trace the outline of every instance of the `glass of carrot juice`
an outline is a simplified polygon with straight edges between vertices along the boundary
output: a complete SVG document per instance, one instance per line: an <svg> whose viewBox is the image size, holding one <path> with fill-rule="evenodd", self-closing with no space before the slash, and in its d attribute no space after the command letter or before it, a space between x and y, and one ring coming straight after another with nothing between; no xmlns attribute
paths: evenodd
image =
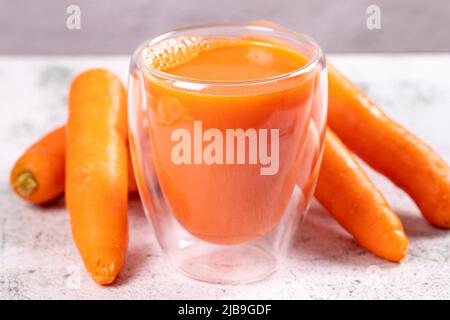
<svg viewBox="0 0 450 320"><path fill-rule="evenodd" d="M313 193L321 159L323 138L326 124L327 82L325 59L320 47L307 36L281 28L246 24L228 24L190 27L169 32L143 43L132 55L128 88L129 107L130 147L139 191L147 217L151 220L159 243L178 270L192 278L215 283L242 283L260 280L276 270L282 257L286 254L298 226L305 214Z"/></svg>

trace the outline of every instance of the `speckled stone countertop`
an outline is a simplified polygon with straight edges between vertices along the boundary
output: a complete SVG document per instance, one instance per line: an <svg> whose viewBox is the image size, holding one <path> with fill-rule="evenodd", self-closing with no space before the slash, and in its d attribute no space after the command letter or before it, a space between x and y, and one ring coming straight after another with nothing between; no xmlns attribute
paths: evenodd
<svg viewBox="0 0 450 320"><path fill-rule="evenodd" d="M7 299L75 298L112 299L119 298L172 299L251 299L322 299L373 298L386 299L428 298L433 299L450 298L450 232L434 229L422 219L418 210L407 196L382 177L372 172L371 176L384 193L395 210L400 215L410 239L409 257L400 265L381 260L364 251L317 204L313 205L303 227L297 234L293 248L283 267L276 273L261 282L240 286L212 285L189 279L175 271L156 243L152 228L147 222L137 199L132 200L130 206L130 240L128 260L116 284L110 287L101 287L94 284L86 273L71 238L68 217L62 201L44 208L29 205L14 195L9 186L9 170L25 147L49 130L65 121L67 92L72 76L87 68L104 66L126 79L129 58L123 56L24 56L18 57L0 56L0 178L0 298ZM449 163L450 159L450 55L332 55L332 61L367 91L390 115L433 146Z"/></svg>

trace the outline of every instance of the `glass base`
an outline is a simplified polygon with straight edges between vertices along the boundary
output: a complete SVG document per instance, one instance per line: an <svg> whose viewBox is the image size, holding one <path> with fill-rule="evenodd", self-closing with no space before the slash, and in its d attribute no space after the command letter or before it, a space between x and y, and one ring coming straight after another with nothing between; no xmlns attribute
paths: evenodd
<svg viewBox="0 0 450 320"><path fill-rule="evenodd" d="M275 257L261 247L254 244L244 244L233 246L219 245L209 244L202 241L194 240L192 242L186 241L186 247L175 254L176 259L172 259L176 268L180 270L185 275L196 280L219 284L239 284L255 282L265 278L277 269L278 261Z"/></svg>

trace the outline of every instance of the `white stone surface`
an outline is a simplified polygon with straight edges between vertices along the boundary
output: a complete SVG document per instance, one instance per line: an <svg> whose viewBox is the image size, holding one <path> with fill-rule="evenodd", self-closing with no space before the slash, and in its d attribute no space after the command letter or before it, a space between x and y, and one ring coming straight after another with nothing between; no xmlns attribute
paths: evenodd
<svg viewBox="0 0 450 320"><path fill-rule="evenodd" d="M400 265L381 260L365 252L317 205L313 206L303 227L297 235L292 252L281 270L263 281L245 286L225 286L202 283L186 278L175 271L161 252L154 238L152 227L146 221L138 200L132 200L130 210L130 243L127 263L116 284L111 287L100 287L93 283L85 272L71 238L68 219L63 201L43 208L27 204L14 195L8 183L9 171L15 160L28 145L44 133L65 121L68 85L75 74L87 68L106 67L126 78L129 58L122 56L42 56L0 57L0 216L0 298L10 299L25 298L99 299L132 298L210 298L215 299L266 298L270 299L385 298L450 298L450 232L434 229L422 219L419 212L406 195L380 176L370 173L401 218L411 241L408 258ZM358 83L394 118L431 144L446 160L450 162L450 55L336 55L331 57L332 61Z"/></svg>

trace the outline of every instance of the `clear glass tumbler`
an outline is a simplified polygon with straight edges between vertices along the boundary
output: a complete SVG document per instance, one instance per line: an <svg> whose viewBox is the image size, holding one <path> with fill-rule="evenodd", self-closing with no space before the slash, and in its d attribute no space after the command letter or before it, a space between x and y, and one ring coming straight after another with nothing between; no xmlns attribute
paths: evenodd
<svg viewBox="0 0 450 320"><path fill-rule="evenodd" d="M286 29L248 24L198 26L175 30L145 42L132 55L128 85L130 144L133 163L140 195L147 216L151 221L161 248L169 256L176 268L189 277L213 283L241 283L257 281L274 272L288 249L294 234L308 207L314 190L321 158L326 124L327 94L327 76L324 56L319 46L307 36ZM300 69L273 77L248 81L205 81L185 78L164 72L150 63L149 56L159 55L164 62L164 55L174 50L179 54L192 54L182 48L173 49L180 44L187 44L209 38L222 39L251 39L284 46L306 58L308 62Z"/></svg>

